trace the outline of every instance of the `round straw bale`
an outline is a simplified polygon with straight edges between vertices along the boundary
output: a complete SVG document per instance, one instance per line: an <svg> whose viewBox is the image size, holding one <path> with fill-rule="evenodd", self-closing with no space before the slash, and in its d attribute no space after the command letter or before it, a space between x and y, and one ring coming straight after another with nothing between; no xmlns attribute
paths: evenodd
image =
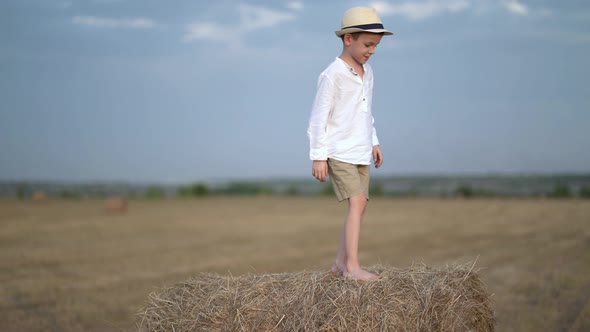
<svg viewBox="0 0 590 332"><path fill-rule="evenodd" d="M48 197L46 193L42 191L34 191L32 195L32 200L35 202L43 202L47 201Z"/></svg>
<svg viewBox="0 0 590 332"><path fill-rule="evenodd" d="M111 197L106 200L105 204L105 208L108 212L115 213L123 213L127 212L128 204L128 200L124 197Z"/></svg>
<svg viewBox="0 0 590 332"><path fill-rule="evenodd" d="M138 315L142 318L139 326L142 331L458 331L494 331L495 323L490 297L473 266L451 266L437 270L420 264L406 269L383 266L376 266L369 269L385 277L379 281L360 281L344 279L327 272L304 272L260 275L224 276L213 274L202 274L164 290L150 294L145 306Z"/></svg>

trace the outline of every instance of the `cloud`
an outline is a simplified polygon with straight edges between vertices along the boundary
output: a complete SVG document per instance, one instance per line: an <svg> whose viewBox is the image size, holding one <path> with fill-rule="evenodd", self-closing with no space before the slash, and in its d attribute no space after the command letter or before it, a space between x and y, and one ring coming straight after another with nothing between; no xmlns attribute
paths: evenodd
<svg viewBox="0 0 590 332"><path fill-rule="evenodd" d="M99 17L95 16L76 16L72 18L72 22L76 24L100 28L123 28L144 29L155 28L156 24L153 20L146 18L118 19L116 19Z"/></svg>
<svg viewBox="0 0 590 332"><path fill-rule="evenodd" d="M536 18L542 18L549 17L553 15L553 11L546 8L540 7L536 8L532 8L517 0L503 0L499 3L503 9L507 11L511 14L518 16L524 16Z"/></svg>
<svg viewBox="0 0 590 332"><path fill-rule="evenodd" d="M369 5L377 10L382 16L396 15L403 16L410 20L422 20L448 12L451 13L459 12L469 8L470 4L469 0L428 0L430 1L416 2L406 2L398 4L394 4L384 1L379 1L371 2Z"/></svg>
<svg viewBox="0 0 590 332"><path fill-rule="evenodd" d="M239 46L241 36L256 30L273 27L289 21L294 21L297 17L292 11L288 12L276 10L260 6L255 6L246 4L242 4L237 7L239 19L239 23L234 25L209 22L196 22L192 23L187 26L187 32L183 37L183 41L190 42L201 39L206 40L219 41L234 44L233 46ZM304 7L302 3L294 1L289 3L287 6L293 10L299 10Z"/></svg>
<svg viewBox="0 0 590 332"><path fill-rule="evenodd" d="M241 22L240 28L248 31L275 26L284 22L292 21L296 19L296 15L289 12L283 12L270 9L263 7L248 5L244 4L239 6L239 10Z"/></svg>
<svg viewBox="0 0 590 332"><path fill-rule="evenodd" d="M236 32L232 31L230 27L214 23L208 23L193 23L188 25L187 29L187 33L183 36L182 40L186 43L201 39L206 39L214 41L223 42L228 42L230 43L236 41Z"/></svg>
<svg viewBox="0 0 590 332"><path fill-rule="evenodd" d="M506 10L512 14L525 16L529 14L530 10L527 6L521 3L516 0L504 0L500 3Z"/></svg>
<svg viewBox="0 0 590 332"><path fill-rule="evenodd" d="M437 16L449 13L456 13L468 10L478 14L484 14L488 12L493 8L500 8L513 15L542 18L550 16L553 14L551 10L544 8L532 8L519 0L496 0L492 1L488 0L424 0L420 1L408 1L397 3L390 1L373 1L368 4L373 7L383 16L401 16L413 21L419 21L428 19Z"/></svg>
<svg viewBox="0 0 590 332"><path fill-rule="evenodd" d="M298 11L303 10L304 7L304 3L301 1L291 1L287 3L287 8L291 9L292 10Z"/></svg>

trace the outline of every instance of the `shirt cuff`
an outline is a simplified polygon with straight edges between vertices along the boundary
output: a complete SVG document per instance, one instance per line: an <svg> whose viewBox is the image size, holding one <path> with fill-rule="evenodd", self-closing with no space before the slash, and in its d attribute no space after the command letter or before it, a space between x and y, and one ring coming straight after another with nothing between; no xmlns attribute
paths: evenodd
<svg viewBox="0 0 590 332"><path fill-rule="evenodd" d="M327 149L323 148L319 148L317 149L311 149L309 154L310 160L327 160Z"/></svg>
<svg viewBox="0 0 590 332"><path fill-rule="evenodd" d="M373 146L378 145L379 145L379 141L376 135L373 135L372 140L372 142Z"/></svg>

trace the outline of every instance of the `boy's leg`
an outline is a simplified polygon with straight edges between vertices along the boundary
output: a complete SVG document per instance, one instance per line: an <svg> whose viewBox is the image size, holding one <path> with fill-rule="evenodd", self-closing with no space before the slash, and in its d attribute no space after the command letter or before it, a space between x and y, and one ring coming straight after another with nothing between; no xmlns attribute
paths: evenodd
<svg viewBox="0 0 590 332"><path fill-rule="evenodd" d="M341 274L346 277L365 280L373 280L380 279L380 277L364 270L360 266L358 258L358 246L360 235L360 227L367 204L368 190L369 166L360 166L329 160L329 166L330 178L334 186L334 189L339 200L348 199L349 205L345 223L342 231L339 245L336 260L332 268L332 272Z"/></svg>
<svg viewBox="0 0 590 332"><path fill-rule="evenodd" d="M346 228L345 225L342 230L335 262L333 263L331 271L334 273L342 275L344 273L342 272L346 270L346 248L345 244Z"/></svg>
<svg viewBox="0 0 590 332"><path fill-rule="evenodd" d="M345 263L345 271L343 271L343 276L350 278L364 280L378 280L380 277L361 268L358 257L358 245L360 237L360 229L366 207L368 202L364 194L360 194L349 198L349 207L344 229L344 245L346 258Z"/></svg>
<svg viewBox="0 0 590 332"><path fill-rule="evenodd" d="M341 274L349 270L357 267L358 263L358 240L360 237L360 225L367 203L367 201L364 195L358 195L348 199L349 203L348 209L341 235L335 264L332 269L333 272L340 272ZM355 235L359 233L359 237Z"/></svg>

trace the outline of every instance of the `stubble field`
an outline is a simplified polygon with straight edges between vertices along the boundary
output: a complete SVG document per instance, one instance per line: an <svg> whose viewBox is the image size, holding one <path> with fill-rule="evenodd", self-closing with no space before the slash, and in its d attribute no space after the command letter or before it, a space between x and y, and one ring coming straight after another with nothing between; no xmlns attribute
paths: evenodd
<svg viewBox="0 0 590 332"><path fill-rule="evenodd" d="M0 331L135 331L139 311L149 293L204 272L216 272L224 274L265 273L328 269L334 257L346 207L332 198L240 197L213 197L193 200L132 201L127 214L109 214L103 208L103 202L93 200L32 202L0 199ZM479 200L389 199L371 199L361 234L360 255L362 265L386 264L403 267L416 263L438 266L476 261L476 267L493 296L498 331L590 331L590 200Z"/></svg>

